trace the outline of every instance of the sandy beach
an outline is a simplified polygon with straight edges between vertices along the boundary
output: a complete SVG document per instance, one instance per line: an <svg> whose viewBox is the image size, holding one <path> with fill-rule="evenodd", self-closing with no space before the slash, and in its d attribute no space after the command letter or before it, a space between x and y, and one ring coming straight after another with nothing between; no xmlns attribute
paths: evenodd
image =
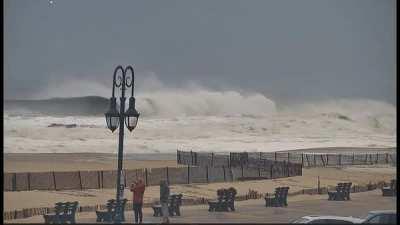
<svg viewBox="0 0 400 225"><path fill-rule="evenodd" d="M171 191L177 193L182 193L185 198L196 198L200 197L209 198L214 198L217 189L224 187L235 187L240 195L248 193L249 189L255 190L260 193L273 192L274 188L278 186L286 185L290 187L290 192L294 192L302 189L317 187L317 178L319 175L321 187L335 186L338 182L349 181L356 185L360 184L364 185L370 182L375 183L382 181L389 181L396 176L396 167L392 167L388 165L373 165L369 166L355 166L339 168L317 168L303 169L303 176L292 177L267 180L261 180L221 183L175 185L171 186ZM5 163L4 168L6 172L45 171L60 170L68 171L79 170L104 170L116 168L116 156L111 154L94 154L87 153L83 154L71 154L67 156L62 154L4 154L4 161ZM115 197L115 189L99 189L93 190L35 191L4 192L4 208L6 211L25 208L46 207L52 207L56 201L79 201L81 206L89 206L99 204L104 204L107 200ZM125 158L124 167L130 169L148 167L146 168L154 167L177 166L176 161L172 158L176 155L152 155L152 157L142 155L142 159L133 160L132 155ZM159 186L151 186L146 189L144 200L146 202L153 202L157 200L159 196ZM132 199L132 193L126 189L124 198ZM155 160L158 156L162 160ZM136 158L140 158L138 154Z"/></svg>
<svg viewBox="0 0 400 225"><path fill-rule="evenodd" d="M117 166L117 154L93 153L16 153L4 153L4 172L37 172L60 171L94 170L116 170ZM177 167L176 158L176 154L163 154L132 154L124 155L124 160L123 165L125 169L148 168L167 167L165 166L173 167Z"/></svg>

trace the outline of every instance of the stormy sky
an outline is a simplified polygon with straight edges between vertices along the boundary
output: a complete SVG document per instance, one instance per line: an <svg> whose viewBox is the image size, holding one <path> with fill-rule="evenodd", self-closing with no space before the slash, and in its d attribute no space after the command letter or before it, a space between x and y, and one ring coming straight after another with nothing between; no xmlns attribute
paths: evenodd
<svg viewBox="0 0 400 225"><path fill-rule="evenodd" d="M126 1L122 0L55 0L51 3L47 0L4 0L4 82L5 98L31 98L51 88L50 96L62 95L56 89L68 82L81 83L82 93L95 95L99 92L97 84L111 87L112 74L116 65L134 64L139 82L149 76L156 76L163 85L177 87L193 82L211 89L233 89L263 93L273 99L291 99L302 100L324 98L369 98L395 103L396 95L396 37L395 24L396 12L394 0L204 0L167 0Z"/></svg>

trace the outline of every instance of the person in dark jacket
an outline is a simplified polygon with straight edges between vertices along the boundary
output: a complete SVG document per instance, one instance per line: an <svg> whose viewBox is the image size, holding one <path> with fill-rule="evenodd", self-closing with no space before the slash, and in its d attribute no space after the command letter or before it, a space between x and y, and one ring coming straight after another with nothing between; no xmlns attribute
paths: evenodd
<svg viewBox="0 0 400 225"><path fill-rule="evenodd" d="M169 220L168 215L169 217L168 203L169 199L170 191L167 181L163 180L161 180L160 185L160 201L163 217L163 223L169 223Z"/></svg>
<svg viewBox="0 0 400 225"><path fill-rule="evenodd" d="M142 223L143 216L142 213L143 201L143 197L145 189L145 185L142 180L143 179L139 179L138 181L133 183L130 190L133 192L133 206L135 221L135 223Z"/></svg>

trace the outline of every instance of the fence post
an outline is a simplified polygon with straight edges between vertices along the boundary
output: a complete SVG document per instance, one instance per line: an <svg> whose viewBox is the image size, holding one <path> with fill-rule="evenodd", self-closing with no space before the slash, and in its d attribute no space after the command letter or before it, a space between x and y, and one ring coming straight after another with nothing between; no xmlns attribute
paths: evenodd
<svg viewBox="0 0 400 225"><path fill-rule="evenodd" d="M259 152L259 158L261 161L262 157L262 152Z"/></svg>
<svg viewBox="0 0 400 225"><path fill-rule="evenodd" d="M101 183L100 179L101 179L100 171L97 171L98 185L99 190L101 187Z"/></svg>
<svg viewBox="0 0 400 225"><path fill-rule="evenodd" d="M388 164L389 163L388 154L387 152L386 154L386 164Z"/></svg>
<svg viewBox="0 0 400 225"><path fill-rule="evenodd" d="M329 154L326 154L327 159L326 164L327 167L329 164Z"/></svg>
<svg viewBox="0 0 400 225"><path fill-rule="evenodd" d="M208 164L206 167L206 177L207 183L209 183L209 179L208 168Z"/></svg>
<svg viewBox="0 0 400 225"><path fill-rule="evenodd" d="M194 154L195 158L195 165L198 166L198 152L195 152L195 156Z"/></svg>
<svg viewBox="0 0 400 225"><path fill-rule="evenodd" d="M30 177L31 175L29 171L27 175L28 181L28 191L32 190L31 189L31 183L30 185L31 181L30 183Z"/></svg>
<svg viewBox="0 0 400 225"><path fill-rule="evenodd" d="M339 154L339 164L341 167L341 154Z"/></svg>
<svg viewBox="0 0 400 225"><path fill-rule="evenodd" d="M277 160L277 152L274 153L275 163Z"/></svg>
<svg viewBox="0 0 400 225"><path fill-rule="evenodd" d="M169 172L168 167L167 165L166 169L167 183L170 184L169 179Z"/></svg>
<svg viewBox="0 0 400 225"><path fill-rule="evenodd" d="M379 155L380 154L376 153L376 164L378 164L378 163L379 159L378 161L379 157Z"/></svg>
<svg viewBox="0 0 400 225"><path fill-rule="evenodd" d="M191 161L190 165L193 165L193 153L191 149L190 153L191 157Z"/></svg>
<svg viewBox="0 0 400 225"><path fill-rule="evenodd" d="M126 189L128 187L127 182L127 174L126 169L123 170L124 176L124 185Z"/></svg>
<svg viewBox="0 0 400 225"><path fill-rule="evenodd" d="M288 151L287 155L288 153L287 157L288 161L289 164L290 160L290 153Z"/></svg>
<svg viewBox="0 0 400 225"><path fill-rule="evenodd" d="M316 157L314 152L313 156L314 160L314 165L316 168Z"/></svg>
<svg viewBox="0 0 400 225"><path fill-rule="evenodd" d="M287 177L290 177L289 168L290 168L289 161L287 164Z"/></svg>
<svg viewBox="0 0 400 225"><path fill-rule="evenodd" d="M304 158L303 153L301 153L301 163L303 167Z"/></svg>
<svg viewBox="0 0 400 225"><path fill-rule="evenodd" d="M214 167L214 154L212 151L211 156L211 167Z"/></svg>
<svg viewBox="0 0 400 225"><path fill-rule="evenodd" d="M320 189L320 179L318 175L318 187L317 188L318 194L321 194Z"/></svg>
<svg viewBox="0 0 400 225"><path fill-rule="evenodd" d="M148 171L146 167L145 170L145 185L148 186Z"/></svg>
<svg viewBox="0 0 400 225"><path fill-rule="evenodd" d="M227 159L227 165L230 169L230 156L228 156Z"/></svg>
<svg viewBox="0 0 400 225"><path fill-rule="evenodd" d="M176 152L177 156L177 164L180 164L180 160L179 157L180 159L179 154L179 150L177 148L177 154Z"/></svg>
<svg viewBox="0 0 400 225"><path fill-rule="evenodd" d="M244 172L243 165L241 165L241 175L242 179L244 176Z"/></svg>
<svg viewBox="0 0 400 225"><path fill-rule="evenodd" d="M224 181L226 181L225 167L226 166L222 165L224 177Z"/></svg>
<svg viewBox="0 0 400 225"><path fill-rule="evenodd" d="M55 172L54 171L52 172L54 185L54 190L57 190L56 185Z"/></svg>
<svg viewBox="0 0 400 225"><path fill-rule="evenodd" d="M78 171L79 179L80 186L80 190L84 189L82 187L81 171Z"/></svg>
<svg viewBox="0 0 400 225"><path fill-rule="evenodd" d="M190 167L188 164L187 171L187 183L190 184Z"/></svg>
<svg viewBox="0 0 400 225"><path fill-rule="evenodd" d="M272 180L273 178L273 164L271 164L270 169L270 176Z"/></svg>
<svg viewBox="0 0 400 225"><path fill-rule="evenodd" d="M12 191L16 191L16 173L13 173L12 182Z"/></svg>
<svg viewBox="0 0 400 225"><path fill-rule="evenodd" d="M323 155L321 153L320 157L321 155L321 160L323 164L324 168L326 166L323 158Z"/></svg>
<svg viewBox="0 0 400 225"><path fill-rule="evenodd" d="M365 163L363 164L367 164L368 156L367 152L366 154Z"/></svg>
<svg viewBox="0 0 400 225"><path fill-rule="evenodd" d="M355 155L353 151L352 161L352 165L354 165L355 157Z"/></svg>

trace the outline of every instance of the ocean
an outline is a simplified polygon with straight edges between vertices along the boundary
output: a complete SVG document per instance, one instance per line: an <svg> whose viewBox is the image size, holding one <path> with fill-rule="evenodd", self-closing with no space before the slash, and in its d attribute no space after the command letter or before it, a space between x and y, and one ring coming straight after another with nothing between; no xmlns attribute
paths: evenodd
<svg viewBox="0 0 400 225"><path fill-rule="evenodd" d="M125 128L124 153L174 153L177 149L184 150L222 152L247 151L255 151L270 152L282 150L292 150L305 148L334 147L396 147L396 107L388 103L365 99L341 99L313 102L305 102L285 105L279 104L261 94L242 94L233 91L221 92L197 90L186 93L172 92L137 94L137 109L141 114L136 129L130 132ZM108 99L100 97L85 97L81 98L69 98L44 101L6 101L4 115L4 153L71 153L80 152L117 153L118 145L118 129L113 133L107 129L103 113L108 110ZM69 124L74 126L65 127Z"/></svg>

